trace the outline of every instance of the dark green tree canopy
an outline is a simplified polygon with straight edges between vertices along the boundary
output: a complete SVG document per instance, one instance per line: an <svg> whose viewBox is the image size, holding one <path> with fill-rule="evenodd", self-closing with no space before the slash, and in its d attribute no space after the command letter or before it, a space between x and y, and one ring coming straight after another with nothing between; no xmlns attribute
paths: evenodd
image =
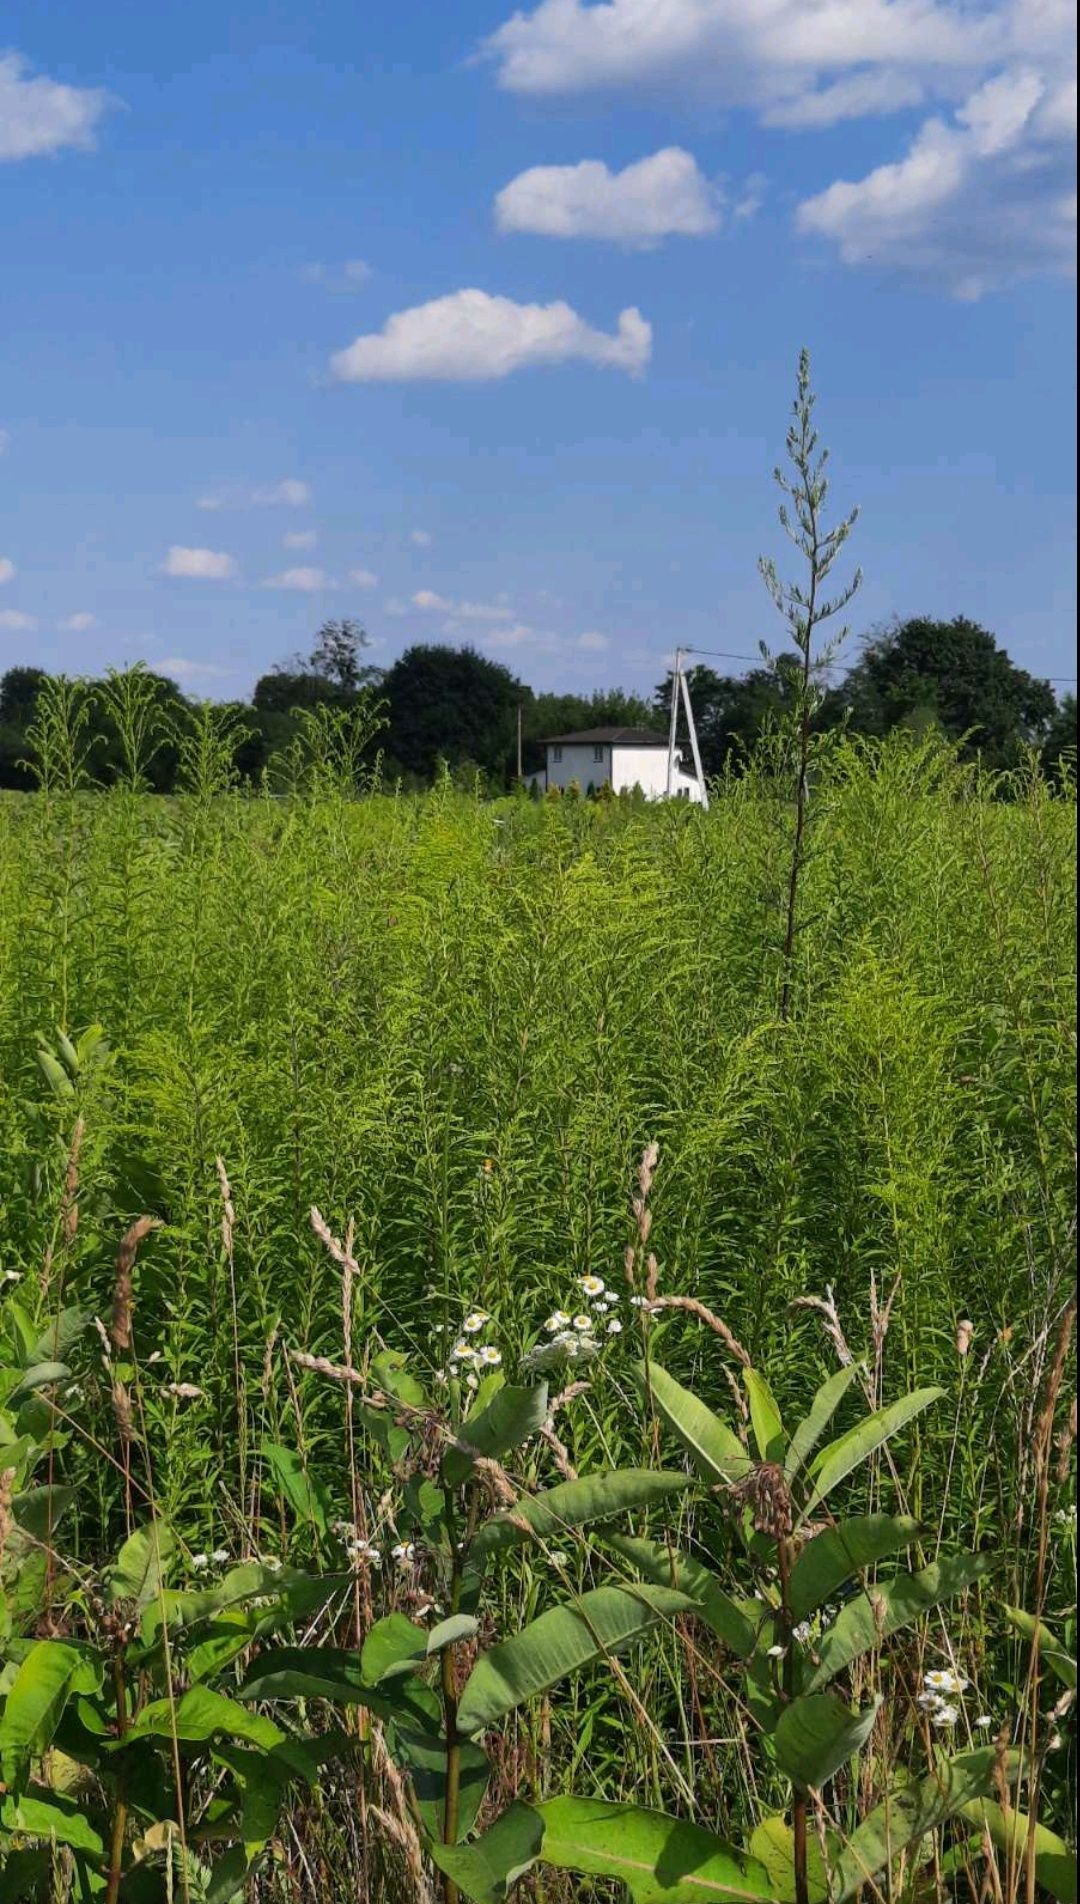
<svg viewBox="0 0 1080 1904"><path fill-rule="evenodd" d="M896 623L874 636L831 700L834 713L841 704L850 710L850 726L868 734L884 734L900 724L917 728L936 721L951 739L964 741L966 752L979 754L992 768L1013 765L1023 744L1041 744L1047 737L1058 708L1051 685L1016 666L989 631L963 616L947 621L918 617Z"/></svg>
<svg viewBox="0 0 1080 1904"><path fill-rule="evenodd" d="M470 761L501 782L512 771L518 708L531 699L531 692L505 667L467 647L458 649L431 643L411 646L385 674L382 684L389 712L388 755L401 770L430 780L441 757L451 766Z"/></svg>

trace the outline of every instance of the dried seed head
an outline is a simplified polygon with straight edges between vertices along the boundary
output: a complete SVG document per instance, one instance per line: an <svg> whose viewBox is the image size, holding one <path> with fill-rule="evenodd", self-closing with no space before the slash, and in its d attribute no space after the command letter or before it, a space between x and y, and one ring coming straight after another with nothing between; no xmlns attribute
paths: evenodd
<svg viewBox="0 0 1080 1904"><path fill-rule="evenodd" d="M129 1393L123 1382L115 1381L112 1386L111 1399L114 1416L121 1439L126 1443L134 1439L134 1421Z"/></svg>
<svg viewBox="0 0 1080 1904"><path fill-rule="evenodd" d="M659 1144L652 1140L647 1146L642 1156L638 1174L639 1189L642 1199L647 1199L651 1189L653 1179L659 1156Z"/></svg>
<svg viewBox="0 0 1080 1904"><path fill-rule="evenodd" d="M974 1326L970 1319L962 1318L957 1324L955 1344L957 1353L961 1358L966 1357L970 1349L974 1334Z"/></svg>
<svg viewBox="0 0 1080 1904"><path fill-rule="evenodd" d="M137 1218L124 1235L118 1251L110 1334L115 1350L130 1349L132 1340L131 1327L134 1302L132 1271L139 1246L148 1234L161 1226L160 1220L144 1215Z"/></svg>
<svg viewBox="0 0 1080 1904"><path fill-rule="evenodd" d="M750 1507L755 1530L777 1540L786 1539L792 1534L793 1518L791 1497L783 1467L775 1463L762 1463L753 1468L745 1480L732 1490L734 1498Z"/></svg>

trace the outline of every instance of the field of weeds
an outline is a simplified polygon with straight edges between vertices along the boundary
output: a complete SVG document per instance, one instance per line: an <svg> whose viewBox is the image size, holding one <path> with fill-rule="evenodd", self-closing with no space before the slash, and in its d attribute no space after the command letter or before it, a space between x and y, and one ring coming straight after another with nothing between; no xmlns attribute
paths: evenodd
<svg viewBox="0 0 1080 1904"><path fill-rule="evenodd" d="M990 784L933 740L837 744L816 768L794 956L782 960L791 805L765 758L700 812L669 804L471 799L443 783L426 795L148 798L132 788L13 797L0 804L0 1569L0 1893L7 1898L428 1900L821 1899L1073 1896L1075 1533L1073 1431L1075 804L1035 775ZM808 1592L805 1556L837 1534L847 1562ZM815 1404L819 1448L793 1431Z"/></svg>

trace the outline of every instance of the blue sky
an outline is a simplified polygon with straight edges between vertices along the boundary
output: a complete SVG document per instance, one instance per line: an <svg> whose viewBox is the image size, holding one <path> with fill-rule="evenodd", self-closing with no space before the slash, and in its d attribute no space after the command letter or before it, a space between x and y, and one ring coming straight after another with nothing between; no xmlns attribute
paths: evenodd
<svg viewBox="0 0 1080 1904"><path fill-rule="evenodd" d="M1037 674L1074 674L1073 285L1069 270L1075 215L1071 9L1056 0L671 0L540 0L514 15L508 0L436 5L320 0L153 9L112 0L14 0L0 54L3 351L0 355L0 658L86 673L141 657L203 694L240 694L333 614L362 619L384 664L415 639L470 640L539 687L651 686L675 642L748 654L780 631L754 566L760 550L783 556L770 473L781 451L798 347L810 346L839 505L862 504L853 550L867 577L852 612L852 640L893 613L971 614Z"/></svg>

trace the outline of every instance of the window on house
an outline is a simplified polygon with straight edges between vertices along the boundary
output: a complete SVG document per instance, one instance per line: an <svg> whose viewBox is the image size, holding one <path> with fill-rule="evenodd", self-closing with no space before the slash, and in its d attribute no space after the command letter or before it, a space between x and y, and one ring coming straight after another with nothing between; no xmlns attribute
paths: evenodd
<svg viewBox="0 0 1080 1904"><path fill-rule="evenodd" d="M554 764L558 764L562 762L563 756L563 751L562 747L557 745L552 748L552 759Z"/></svg>
<svg viewBox="0 0 1080 1904"><path fill-rule="evenodd" d="M603 763L605 752L603 745L594 745L593 752L593 756L594 762Z"/></svg>

